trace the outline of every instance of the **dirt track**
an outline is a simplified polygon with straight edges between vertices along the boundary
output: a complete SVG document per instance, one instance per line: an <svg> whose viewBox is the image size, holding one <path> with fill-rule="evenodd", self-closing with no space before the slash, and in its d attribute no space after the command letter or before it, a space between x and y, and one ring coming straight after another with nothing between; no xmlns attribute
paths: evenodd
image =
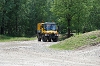
<svg viewBox="0 0 100 66"><path fill-rule="evenodd" d="M34 41L21 41L5 42L0 42L0 66L100 66L100 44L99 44L95 46L89 47L82 50L72 50L74 51L66 50L54 50L47 47L53 44L55 44L58 42L39 42L36 40Z"/></svg>

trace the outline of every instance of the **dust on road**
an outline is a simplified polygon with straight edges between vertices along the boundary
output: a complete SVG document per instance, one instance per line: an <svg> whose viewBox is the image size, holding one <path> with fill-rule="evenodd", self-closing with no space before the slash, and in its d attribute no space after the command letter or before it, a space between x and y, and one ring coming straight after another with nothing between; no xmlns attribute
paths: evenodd
<svg viewBox="0 0 100 66"><path fill-rule="evenodd" d="M0 42L0 66L100 66L100 44L99 44L95 46L89 47L82 50L56 50L49 48L48 48L50 45L58 43L59 42L39 42L36 40L32 41L21 41L5 42Z"/></svg>

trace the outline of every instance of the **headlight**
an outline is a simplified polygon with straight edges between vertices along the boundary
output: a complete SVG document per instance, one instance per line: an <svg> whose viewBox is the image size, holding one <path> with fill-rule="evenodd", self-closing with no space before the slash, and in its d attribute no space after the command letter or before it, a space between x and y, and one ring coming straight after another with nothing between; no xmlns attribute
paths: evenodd
<svg viewBox="0 0 100 66"><path fill-rule="evenodd" d="M45 34L45 36L49 36L49 34Z"/></svg>
<svg viewBox="0 0 100 66"><path fill-rule="evenodd" d="M57 34L55 34L55 36L60 36Z"/></svg>
<svg viewBox="0 0 100 66"><path fill-rule="evenodd" d="M48 34L45 34L45 36L48 36Z"/></svg>

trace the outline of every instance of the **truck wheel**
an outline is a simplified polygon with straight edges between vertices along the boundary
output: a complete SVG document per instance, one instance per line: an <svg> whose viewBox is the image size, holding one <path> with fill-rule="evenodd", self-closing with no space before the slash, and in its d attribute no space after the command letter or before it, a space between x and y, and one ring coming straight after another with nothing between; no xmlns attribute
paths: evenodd
<svg viewBox="0 0 100 66"><path fill-rule="evenodd" d="M46 42L47 40L45 36L42 37L43 42Z"/></svg>
<svg viewBox="0 0 100 66"><path fill-rule="evenodd" d="M51 42L51 39L48 39L48 42Z"/></svg>
<svg viewBox="0 0 100 66"><path fill-rule="evenodd" d="M58 38L53 38L53 40L52 38L53 42L57 42L58 40Z"/></svg>
<svg viewBox="0 0 100 66"><path fill-rule="evenodd" d="M41 38L38 38L38 41L41 41Z"/></svg>
<svg viewBox="0 0 100 66"><path fill-rule="evenodd" d="M37 34L38 41L41 41L41 35L39 34Z"/></svg>

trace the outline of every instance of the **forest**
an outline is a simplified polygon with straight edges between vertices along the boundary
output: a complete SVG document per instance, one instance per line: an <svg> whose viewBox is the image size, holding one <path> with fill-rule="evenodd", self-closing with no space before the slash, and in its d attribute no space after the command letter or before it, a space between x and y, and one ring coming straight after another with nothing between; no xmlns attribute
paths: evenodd
<svg viewBox="0 0 100 66"><path fill-rule="evenodd" d="M42 22L40 21L51 22L53 21L56 22L58 26L59 24L59 33L63 33L61 34L68 33L77 33L77 34L91 31L95 30L99 30L100 28L100 0L0 0L0 35L17 36L32 36L36 35L36 28L37 23Z"/></svg>

